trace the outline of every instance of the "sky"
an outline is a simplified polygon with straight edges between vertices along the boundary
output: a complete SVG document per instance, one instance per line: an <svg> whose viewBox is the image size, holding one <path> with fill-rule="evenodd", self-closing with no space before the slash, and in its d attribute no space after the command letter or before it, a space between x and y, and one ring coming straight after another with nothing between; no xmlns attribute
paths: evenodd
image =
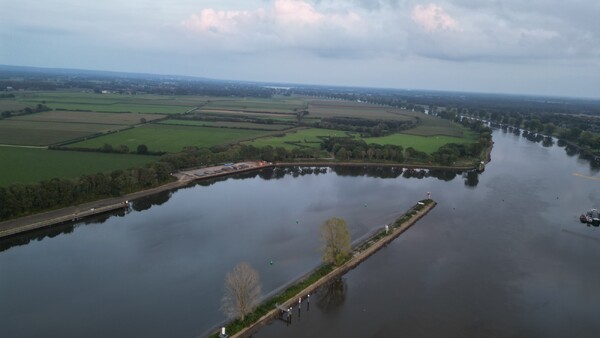
<svg viewBox="0 0 600 338"><path fill-rule="evenodd" d="M434 0L430 1L394 0L142 0L0 0L0 64L197 76L219 79L390 88L547 95L600 98L600 0Z"/></svg>

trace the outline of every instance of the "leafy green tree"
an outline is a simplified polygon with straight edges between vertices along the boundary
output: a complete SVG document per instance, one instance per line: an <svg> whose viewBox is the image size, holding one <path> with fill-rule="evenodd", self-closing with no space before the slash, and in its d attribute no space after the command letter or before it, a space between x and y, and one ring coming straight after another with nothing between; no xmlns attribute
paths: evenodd
<svg viewBox="0 0 600 338"><path fill-rule="evenodd" d="M141 144L139 145L138 145L137 149L137 153L140 154L147 154L148 152L148 148L145 144Z"/></svg>
<svg viewBox="0 0 600 338"><path fill-rule="evenodd" d="M351 250L351 238L347 224L343 219L337 218L330 218L323 223L320 228L321 234L321 238L323 246L321 247L323 261L330 264L341 265L346 260Z"/></svg>

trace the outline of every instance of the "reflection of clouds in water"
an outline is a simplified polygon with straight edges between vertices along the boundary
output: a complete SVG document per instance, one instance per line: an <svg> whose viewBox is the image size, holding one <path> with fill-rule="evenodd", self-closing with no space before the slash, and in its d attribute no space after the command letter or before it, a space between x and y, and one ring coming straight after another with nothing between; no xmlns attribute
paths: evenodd
<svg viewBox="0 0 600 338"><path fill-rule="evenodd" d="M309 212L314 212L318 213L326 211L337 207L337 203L332 202L334 201L319 200L321 201L316 201L311 203L307 205L304 211Z"/></svg>
<svg viewBox="0 0 600 338"><path fill-rule="evenodd" d="M562 232L567 234L576 236L580 238L589 240L594 241L596 244L600 245L600 237L593 236L589 235L583 234L576 232L564 229L563 228Z"/></svg>

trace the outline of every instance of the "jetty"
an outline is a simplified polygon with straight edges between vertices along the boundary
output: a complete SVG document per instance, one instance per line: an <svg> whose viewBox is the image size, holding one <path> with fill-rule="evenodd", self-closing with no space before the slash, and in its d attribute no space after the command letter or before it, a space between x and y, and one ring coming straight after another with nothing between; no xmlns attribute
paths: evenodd
<svg viewBox="0 0 600 338"><path fill-rule="evenodd" d="M347 272L357 266L380 249L384 247L407 230L436 206L436 202L430 199L419 201L419 202L411 208L394 222L381 228L370 236L353 246L353 250L351 254L351 258L341 265L332 269L327 273L309 285L293 293L293 295L281 302L276 302L271 310L264 314L256 321L230 336L232 338L237 338L250 337L261 327L274 319L283 317L290 312L282 313L287 309L300 309L303 299L308 303L311 295L319 288L330 283L339 278ZM281 293L291 289L295 289L297 285L302 285L305 280L311 278L310 275L297 281ZM315 270L315 272L327 268L323 266ZM263 303L272 303L272 299L267 299ZM219 333L215 333L209 337L219 337ZM277 298L277 295L272 298Z"/></svg>

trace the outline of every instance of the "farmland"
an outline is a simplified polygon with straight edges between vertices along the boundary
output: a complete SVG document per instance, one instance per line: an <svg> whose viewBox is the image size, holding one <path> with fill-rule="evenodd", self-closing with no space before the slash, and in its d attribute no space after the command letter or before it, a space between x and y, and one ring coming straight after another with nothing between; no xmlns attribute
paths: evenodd
<svg viewBox="0 0 600 338"><path fill-rule="evenodd" d="M95 124L116 125L130 125L139 124L142 119L149 122L166 117L165 115L153 114L116 113L103 113L89 112L67 111L48 111L39 113L12 117L10 120L26 121L47 122Z"/></svg>
<svg viewBox="0 0 600 338"><path fill-rule="evenodd" d="M72 144L68 147L97 149L103 146L103 144L118 145L125 145L132 149L136 149L138 145L144 144L152 151L177 152L188 146L203 147L209 147L220 144L237 142L267 135L269 131L262 131L241 129L219 128L157 124L149 124L116 133Z"/></svg>
<svg viewBox="0 0 600 338"><path fill-rule="evenodd" d="M447 136L459 138L465 137L469 137L465 128L457 124L450 121L427 115L421 115L421 123L414 128L402 131L403 134L421 136Z"/></svg>
<svg viewBox="0 0 600 338"><path fill-rule="evenodd" d="M35 146L61 145L72 150L83 149L96 151L109 145L122 151L135 153L139 145L145 144L150 152L177 153L188 147L207 147L240 143L261 147L267 146L282 147L288 150L301 149L313 151L321 157L321 142L328 136L363 138L368 144L399 145L405 149L411 147L430 154L448 142L459 143L474 142L474 136L465 128L452 122L409 110L361 102L314 98L302 96L276 96L272 98L222 97L195 95L186 96L146 94L133 95L109 93L105 94L65 90L61 91L31 91L15 92L14 96L0 99L0 108L14 111L0 122L0 144ZM3 154L15 166L5 180L17 182L54 177L75 177L94 168L101 171L146 163L157 157L89 152L67 151L61 152L20 148L2 148ZM341 117L360 123L364 121L387 121L412 122L413 128L387 131L380 137L367 137L374 126L356 125L353 132L323 128L323 126L344 129L324 122ZM48 168L37 176L25 170L19 174L15 168L26 165L32 172L39 171L32 163L43 163ZM30 164L15 155L20 152L32 159ZM60 169L59 163L69 163L69 169ZM41 105L46 111L37 110ZM30 110L18 112L26 107Z"/></svg>
<svg viewBox="0 0 600 338"><path fill-rule="evenodd" d="M346 136L345 132L337 130L311 128L309 129L303 129L289 132L284 135L260 138L252 141L245 142L245 144L249 144L258 147L270 146L275 147L283 147L287 149L292 149L300 147L320 148L320 143L324 137L333 136Z"/></svg>
<svg viewBox="0 0 600 338"><path fill-rule="evenodd" d="M198 126L210 127L223 128L246 129L261 130L268 130L272 131L277 130L282 130L291 128L292 126L288 125L276 124L264 124L245 122L212 121L194 120L184 120L172 119L159 122L160 124L175 125Z"/></svg>
<svg viewBox="0 0 600 338"><path fill-rule="evenodd" d="M308 110L311 117L350 117L372 119L410 120L415 120L417 116L423 115L411 111L357 102L351 102L335 100L309 100Z"/></svg>
<svg viewBox="0 0 600 338"><path fill-rule="evenodd" d="M43 149L35 149L15 147L6 147L0 146L0 157L2 161L2 175L0 175L0 186L7 186L13 183L31 183L54 178L76 178L84 174L92 174L133 167L138 167L158 159L154 156L148 156L81 152L63 151L55 151Z"/></svg>
<svg viewBox="0 0 600 338"><path fill-rule="evenodd" d="M30 92L19 94L13 102L34 106L38 104L44 104L53 109L58 110L70 110L104 112L121 112L142 113L175 114L185 113L187 111L205 103L203 99L183 99L173 96L145 95L103 94L99 94L68 91L60 91L55 92Z"/></svg>
<svg viewBox="0 0 600 338"><path fill-rule="evenodd" d="M307 109L307 103L305 100L298 98L286 98L276 97L271 99L253 98L234 98L226 99L220 98L207 100L209 101L201 109L214 110L224 110L235 111L256 112L286 113L291 114L298 110Z"/></svg>
<svg viewBox="0 0 600 338"><path fill-rule="evenodd" d="M127 128L123 125L101 124L92 124L57 122L27 121L17 120L11 119L0 120L0 144L22 145L45 146L83 137L90 136L97 133L102 133Z"/></svg>
<svg viewBox="0 0 600 338"><path fill-rule="evenodd" d="M474 140L466 138L462 138L446 136L420 136L397 133L390 135L381 137L369 138L365 138L364 141L368 144L373 143L383 145L388 144L401 146L405 149L411 147L419 151L422 151L430 154L434 152L442 146L448 143L464 143L475 142Z"/></svg>

